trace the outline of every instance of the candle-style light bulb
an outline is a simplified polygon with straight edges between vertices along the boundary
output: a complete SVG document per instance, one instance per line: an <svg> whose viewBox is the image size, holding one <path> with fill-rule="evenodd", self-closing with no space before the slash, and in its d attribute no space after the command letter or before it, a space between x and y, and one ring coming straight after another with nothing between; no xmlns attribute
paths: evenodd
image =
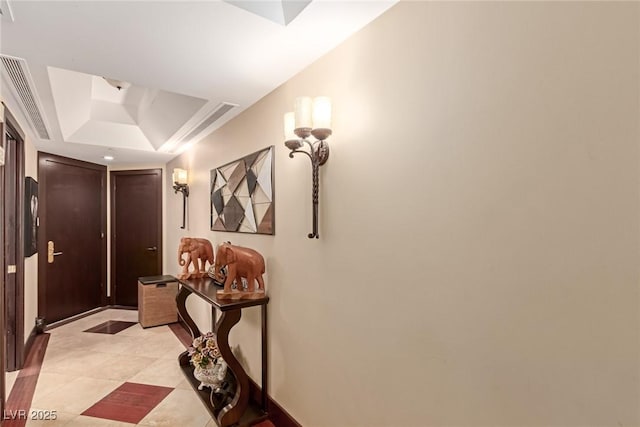
<svg viewBox="0 0 640 427"><path fill-rule="evenodd" d="M288 112L284 114L284 133L285 141L297 139L297 137L294 132L295 128L295 112Z"/></svg>
<svg viewBox="0 0 640 427"><path fill-rule="evenodd" d="M312 106L312 113L313 129L311 130L311 134L320 141L323 141L332 134L331 125L331 116L332 110L330 97L321 96L314 98Z"/></svg>
<svg viewBox="0 0 640 427"><path fill-rule="evenodd" d="M311 97L304 96L296 98L295 105L295 126L296 134L301 138L306 138L309 134L312 127L312 101Z"/></svg>
<svg viewBox="0 0 640 427"><path fill-rule="evenodd" d="M187 184L187 171L183 169L175 168L173 171L172 178L173 182L177 184L183 185Z"/></svg>
<svg viewBox="0 0 640 427"><path fill-rule="evenodd" d="M324 96L320 96L313 99L312 116L313 129L331 129L331 101L329 97Z"/></svg>
<svg viewBox="0 0 640 427"><path fill-rule="evenodd" d="M295 112L289 112L284 114L284 126L285 146L290 149L293 150L300 148L302 145L302 143L295 131Z"/></svg>

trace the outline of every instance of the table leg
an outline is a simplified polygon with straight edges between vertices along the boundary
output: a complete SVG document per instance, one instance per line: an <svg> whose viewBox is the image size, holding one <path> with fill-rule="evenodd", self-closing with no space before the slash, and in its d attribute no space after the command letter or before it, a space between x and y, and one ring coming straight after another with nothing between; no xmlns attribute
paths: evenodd
<svg viewBox="0 0 640 427"><path fill-rule="evenodd" d="M248 377L242 366L233 354L230 348L228 338L231 328L238 323L241 317L241 309L223 311L216 325L216 343L223 358L236 379L236 388L235 393L230 403L221 410L217 418L219 426L223 427L230 426L237 423L247 407L249 399L249 388Z"/></svg>
<svg viewBox="0 0 640 427"><path fill-rule="evenodd" d="M267 330L267 305L265 304L261 306L261 322L262 326L261 331L262 357L262 366L261 368L262 382L261 386L262 390L262 409L265 413L268 412L267 404L268 388L268 365Z"/></svg>
<svg viewBox="0 0 640 427"><path fill-rule="evenodd" d="M186 286L181 286L179 292L176 297L176 300L178 312L179 315L185 323L189 330L192 336L192 339L202 335L199 329L193 320L188 313L186 307L186 300L188 296L192 293Z"/></svg>

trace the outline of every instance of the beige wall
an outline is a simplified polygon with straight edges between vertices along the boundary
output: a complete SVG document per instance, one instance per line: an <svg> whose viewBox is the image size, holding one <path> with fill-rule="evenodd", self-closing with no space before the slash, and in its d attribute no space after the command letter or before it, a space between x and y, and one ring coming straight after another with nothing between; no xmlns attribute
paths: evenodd
<svg viewBox="0 0 640 427"><path fill-rule="evenodd" d="M26 342L35 325L35 319L38 314L37 306L38 300L38 255L37 253L25 259L24 298L24 338ZM37 181L38 179L38 168L37 151L28 137L25 143L25 175L32 177Z"/></svg>
<svg viewBox="0 0 640 427"><path fill-rule="evenodd" d="M640 254L639 165L639 3L452 3L406 2L397 6L166 167L186 166L191 172L189 230L179 230L180 197L167 191L167 273L179 271L170 256L181 235L205 236L217 244L227 240L258 249L268 261L270 392L299 422L306 426L541 425L640 425L638 258ZM271 144L275 145L276 236L209 232L209 170ZM321 171L320 240L310 242L310 171L305 158L289 159L282 137L281 119L297 95L331 95L335 116L330 159ZM255 309L246 313L231 336L254 378L259 379L259 316ZM207 307L193 303L200 326L207 327Z"/></svg>

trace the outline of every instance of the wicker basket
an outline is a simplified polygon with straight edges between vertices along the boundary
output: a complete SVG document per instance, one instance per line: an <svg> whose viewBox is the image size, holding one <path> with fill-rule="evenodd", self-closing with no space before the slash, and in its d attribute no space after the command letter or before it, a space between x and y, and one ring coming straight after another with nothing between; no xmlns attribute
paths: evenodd
<svg viewBox="0 0 640 427"><path fill-rule="evenodd" d="M148 277L140 277L138 283L138 306L139 322L143 328L162 325L177 322L178 318L175 298L178 292L179 285L177 279L172 276L152 276Z"/></svg>

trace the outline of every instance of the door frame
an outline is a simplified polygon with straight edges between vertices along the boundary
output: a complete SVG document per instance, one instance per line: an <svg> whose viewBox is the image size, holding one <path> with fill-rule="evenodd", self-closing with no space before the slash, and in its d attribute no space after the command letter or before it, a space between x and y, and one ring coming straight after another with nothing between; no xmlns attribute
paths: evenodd
<svg viewBox="0 0 640 427"><path fill-rule="evenodd" d="M106 286L107 280L107 250L106 227L107 217L106 200L106 167L102 165L91 163L43 152L38 152L38 164L39 192L41 195L46 192L47 184L46 174L41 172L48 161L53 162L96 170L101 172L101 225L102 233L101 256L100 269L101 267L101 304L104 308L107 304ZM46 321L46 294L45 289L47 277L46 278L47 250L47 222L46 215L40 215L40 226L38 236L38 253L44 256L39 256L38 263L38 316ZM39 196L39 211L43 213L47 211L47 204L46 197Z"/></svg>
<svg viewBox="0 0 640 427"><path fill-rule="evenodd" d="M5 385L6 387L5 372L5 340L4 336L5 326L4 322L5 312L5 303L4 298L0 298L0 332L0 357L0 409L3 415L5 410L6 394ZM0 167L3 173L0 173L0 200L4 200L4 165ZM0 243L0 271L5 272L4 251L4 245ZM0 143L4 149L5 146L4 138L5 122L3 119L0 123ZM4 278L4 274L0 274L0 295L4 296L5 287ZM0 242L4 242L4 226L3 223L0 227ZM4 203L0 203L0 218L4 218Z"/></svg>
<svg viewBox="0 0 640 427"><path fill-rule="evenodd" d="M15 301L15 314L14 318L15 326L13 341L7 342L9 352L5 353L4 365L8 359L12 364L8 367L10 371L21 369L24 363L25 352L24 331L24 266L25 262L24 251L24 218L25 212L24 197L25 175L25 135L17 123L15 118L5 106L4 115L6 127L3 131L2 136L5 149L7 145L6 133L11 133L15 140L15 168L14 172L16 176L15 213L15 228L5 229L4 240L11 238L15 241L16 249L16 258L15 289L9 289L5 286L3 293L5 301ZM5 264L2 271L6 277L7 264ZM8 326L5 322L3 330L3 335ZM16 357L8 358L10 351ZM5 173L7 173L7 166L5 162ZM3 318L7 312L5 306ZM6 257L6 252L2 255Z"/></svg>
<svg viewBox="0 0 640 427"><path fill-rule="evenodd" d="M116 180L117 176L147 175L151 172L155 172L159 174L160 178L157 190L157 196L158 204L156 208L160 213L160 220L157 225L158 246L158 271L162 271L163 250L162 241L163 237L162 232L162 226L163 220L162 214L163 192L163 177L162 168L153 168L151 169L121 170L117 171L110 171L110 216L111 222L110 239L111 245L110 258L111 262L110 267L110 292L109 303L113 306L116 302L116 295L117 291L116 280L116 251L117 247L116 236L116 224L115 220L116 216Z"/></svg>

